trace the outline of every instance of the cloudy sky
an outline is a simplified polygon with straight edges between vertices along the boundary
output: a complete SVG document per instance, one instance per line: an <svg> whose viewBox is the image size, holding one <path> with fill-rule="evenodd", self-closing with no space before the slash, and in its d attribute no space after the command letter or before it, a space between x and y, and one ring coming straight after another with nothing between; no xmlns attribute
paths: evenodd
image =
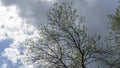
<svg viewBox="0 0 120 68"><path fill-rule="evenodd" d="M20 61L17 59L20 59L22 55L21 56L22 48L23 47L21 47L24 42L26 37L29 38L34 38L37 36L37 32L38 32L36 29L38 24L43 24L47 22L46 13L51 6L55 3L60 3L66 1L70 2L72 1L75 8L77 8L78 12L79 15L87 17L86 18L86 25L91 33L99 33L103 35L106 35L107 31L107 24L110 22L108 18L107 17L108 14L110 14L114 13L115 9L118 5L118 0L4 0L0 0L0 68L30 68L30 67L32 68L32 66L22 66Z"/></svg>

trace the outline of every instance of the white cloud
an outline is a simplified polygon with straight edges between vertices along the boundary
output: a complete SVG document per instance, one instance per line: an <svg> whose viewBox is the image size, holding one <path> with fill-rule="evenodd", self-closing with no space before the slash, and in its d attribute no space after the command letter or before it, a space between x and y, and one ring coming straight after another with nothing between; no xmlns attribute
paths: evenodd
<svg viewBox="0 0 120 68"><path fill-rule="evenodd" d="M4 52L6 52L2 55L5 56L7 56L9 58L7 59L13 62L13 63L17 63L17 60L20 54L20 53L17 49L13 48L15 49L11 48L6 48Z"/></svg>
<svg viewBox="0 0 120 68"><path fill-rule="evenodd" d="M7 68L7 63L3 63L5 64L2 64L1 68Z"/></svg>
<svg viewBox="0 0 120 68"><path fill-rule="evenodd" d="M13 42L8 48L4 49L4 53L3 51L2 56L7 57L8 60L12 61L13 64L17 63L17 60L21 58L21 56L19 48L19 47L23 46L20 44L23 43L25 41L26 37L29 38L34 38L39 35L36 33L38 33L37 29L33 26L29 24L26 24L26 21L20 18L18 14L19 12L19 10L15 7L17 6L12 5L14 6L5 7L1 5L0 6L0 13L1 11L0 16L0 41L6 39L10 38L14 40ZM3 65L3 68L5 68L5 65Z"/></svg>
<svg viewBox="0 0 120 68"><path fill-rule="evenodd" d="M17 12L16 10L15 12L16 8L15 6L8 7L6 8L2 6L0 6L0 13L1 11L0 18L0 26L1 24L0 31L0 40L5 39L9 37L9 38L12 37L12 38L16 36L13 35L15 35L15 31L21 28L21 24L22 20L20 19L19 18L17 14ZM15 13L16 13L16 14L15 15Z"/></svg>
<svg viewBox="0 0 120 68"><path fill-rule="evenodd" d="M35 68L31 65L27 65L26 66L22 66L19 68Z"/></svg>

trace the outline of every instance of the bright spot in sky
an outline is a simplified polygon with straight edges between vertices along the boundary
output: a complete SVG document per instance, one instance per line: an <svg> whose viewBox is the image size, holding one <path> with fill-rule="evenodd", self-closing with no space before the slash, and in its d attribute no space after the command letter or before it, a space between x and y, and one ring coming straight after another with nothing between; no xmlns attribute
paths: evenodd
<svg viewBox="0 0 120 68"><path fill-rule="evenodd" d="M51 2L52 1L54 0L47 0Z"/></svg>
<svg viewBox="0 0 120 68"><path fill-rule="evenodd" d="M57 0L42 0L40 1L47 2L55 2Z"/></svg>

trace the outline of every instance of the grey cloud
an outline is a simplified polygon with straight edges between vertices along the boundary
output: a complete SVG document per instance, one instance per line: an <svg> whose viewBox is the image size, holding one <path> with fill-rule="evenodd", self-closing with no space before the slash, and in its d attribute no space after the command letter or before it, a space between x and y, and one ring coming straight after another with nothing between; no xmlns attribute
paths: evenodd
<svg viewBox="0 0 120 68"><path fill-rule="evenodd" d="M108 31L107 26L108 28L108 23L110 22L107 16L109 14L115 13L114 12L115 10L118 5L118 1L116 0L83 0L85 1L81 0L83 1L78 1L80 2L75 4L79 7L77 7L78 10L78 14L79 12L81 16L82 15L86 17L86 23L88 27L88 28L90 31L91 32L99 33L103 35L107 34L107 29Z"/></svg>
<svg viewBox="0 0 120 68"><path fill-rule="evenodd" d="M29 23L35 25L39 23L45 23L46 21L46 13L48 9L49 9L52 4L48 3L43 2L45 1L37 0L1 0L3 5L5 6L9 6L13 5L17 6L20 11L19 14L21 18L22 16L22 18L27 20L28 22Z"/></svg>
<svg viewBox="0 0 120 68"><path fill-rule="evenodd" d="M87 25L89 30L92 32L100 33L105 34L107 25L108 21L109 23L107 16L107 15L112 13L116 10L115 9L118 5L118 1L116 0L56 0L58 3L68 1L72 1L74 5L75 8L77 8L79 15L87 17L86 18L86 23L87 21L86 25ZM20 11L19 15L24 19L25 19L31 24L35 25L39 23L43 23L47 22L46 15L47 10L51 7L53 3L52 2L48 3L46 3L40 0L1 0L4 6L5 4L5 6L16 5L20 10Z"/></svg>

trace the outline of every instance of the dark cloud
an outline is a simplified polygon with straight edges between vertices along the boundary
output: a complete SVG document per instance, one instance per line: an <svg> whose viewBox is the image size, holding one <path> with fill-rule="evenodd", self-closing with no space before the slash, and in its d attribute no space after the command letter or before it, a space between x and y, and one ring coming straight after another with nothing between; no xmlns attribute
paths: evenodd
<svg viewBox="0 0 120 68"><path fill-rule="evenodd" d="M17 8L20 10L19 14L22 18L27 20L28 22L29 23L35 25L39 23L45 23L46 21L46 13L48 9L49 9L52 4L49 3L44 1L38 0L1 0L3 5L8 6L14 5L18 7Z"/></svg>
<svg viewBox="0 0 120 68"><path fill-rule="evenodd" d="M78 10L78 13L81 15L86 17L86 25L87 25L89 30L91 31L89 32L94 32L103 34L103 35L107 33L107 26L110 21L109 20L107 16L108 14L112 14L115 10L115 9L118 5L118 1L116 0L80 0L82 1L78 0L80 1L75 3L77 4L75 4Z"/></svg>
<svg viewBox="0 0 120 68"><path fill-rule="evenodd" d="M88 28L91 32L95 32L105 34L106 30L107 23L109 22L107 16L107 15L112 13L116 10L115 9L118 5L118 1L116 0L56 0L58 3L66 1L66 2L69 1L69 2L72 1L73 3L75 8L77 8L78 12L81 16L85 16L86 18L86 23L87 21L86 25L88 26ZM3 4L3 5L7 6L14 5L18 7L20 11L19 15L24 19L25 19L29 22L28 23L35 25L37 24L38 26L38 23L43 23L47 22L46 15L47 10L51 7L53 3L51 2L49 2L49 3L44 0L40 1L42 0L1 0Z"/></svg>

